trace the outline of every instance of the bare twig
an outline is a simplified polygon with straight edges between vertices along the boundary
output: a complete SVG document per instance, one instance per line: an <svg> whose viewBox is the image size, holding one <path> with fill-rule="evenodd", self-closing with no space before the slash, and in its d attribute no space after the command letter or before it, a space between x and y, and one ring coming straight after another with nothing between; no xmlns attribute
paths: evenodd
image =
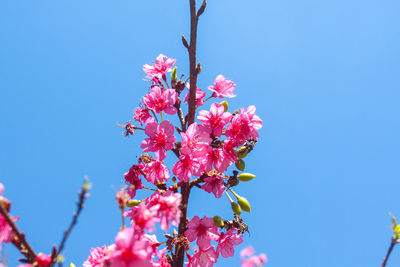
<svg viewBox="0 0 400 267"><path fill-rule="evenodd" d="M398 243L396 239L394 238L392 238L391 243L389 247L386 255L382 263L381 267L385 267L388 259L395 245Z"/></svg>
<svg viewBox="0 0 400 267"><path fill-rule="evenodd" d="M65 231L62 239L58 247L57 252L53 258L53 262L54 264L57 259L57 258L61 253L70 234L72 230L76 224L79 216L84 206L85 199L88 197L88 192L90 188L90 185L87 179L85 179L84 183L80 192L79 193L79 199L77 203L77 210L74 214L71 222L69 226L66 231Z"/></svg>
<svg viewBox="0 0 400 267"><path fill-rule="evenodd" d="M36 254L26 239L24 233L20 232L7 210L1 202L0 205L0 212L7 222L12 229L15 236L13 242L13 243L17 248L27 259L28 263L33 263L35 260L37 256Z"/></svg>

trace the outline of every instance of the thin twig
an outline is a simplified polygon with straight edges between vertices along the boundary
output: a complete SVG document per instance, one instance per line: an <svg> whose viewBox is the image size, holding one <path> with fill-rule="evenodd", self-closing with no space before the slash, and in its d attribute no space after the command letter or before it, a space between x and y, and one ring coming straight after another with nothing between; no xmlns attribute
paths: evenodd
<svg viewBox="0 0 400 267"><path fill-rule="evenodd" d="M6 208L0 203L0 212L1 214L5 219L8 224L12 229L14 233L18 240L18 241L12 243L17 247L17 248L27 259L29 263L33 263L35 260L37 256L36 254L26 239L24 233L20 232L13 220L9 214Z"/></svg>
<svg viewBox="0 0 400 267"><path fill-rule="evenodd" d="M382 263L381 267L385 267L388 259L395 245L398 243L396 239L394 238L392 238L391 243L388 250L386 255Z"/></svg>
<svg viewBox="0 0 400 267"><path fill-rule="evenodd" d="M88 193L87 193L90 188L90 185L86 179L83 186L81 190L79 193L79 199L77 203L77 210L74 214L71 222L69 226L66 231L65 231L62 239L59 245L56 253L54 258L53 259L53 264L61 253L64 248L66 242L72 230L76 224L79 216L84 206L85 199L88 197Z"/></svg>

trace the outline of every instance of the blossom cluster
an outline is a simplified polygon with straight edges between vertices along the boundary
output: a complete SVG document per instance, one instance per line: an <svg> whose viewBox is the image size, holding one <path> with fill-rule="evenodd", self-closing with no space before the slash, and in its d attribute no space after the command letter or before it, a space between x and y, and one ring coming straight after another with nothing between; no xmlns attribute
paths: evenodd
<svg viewBox="0 0 400 267"><path fill-rule="evenodd" d="M262 126L262 120L255 114L256 110L255 105L240 109L232 113L228 112L228 105L227 101L211 103L210 107L199 111L197 117L197 122L188 125L183 115L181 96L184 102L189 102L189 93L183 90L190 90L190 84L177 79L177 69L174 65L176 61L161 54L152 65L143 65L143 71L147 74L146 79L151 82L150 89L134 112L133 118L138 126L133 125L129 122L125 125L126 135L134 135L137 130L144 130L145 137L140 146L144 152L124 175L126 186L117 195L117 202L124 216L130 219L130 226L121 230L116 237L115 244L92 249L91 253L83 267L108 266L169 266L173 265L174 249L178 246L186 248L187 266L194 267L200 266L209 267L213 266L220 256L226 258L234 256L234 247L243 243L243 233L247 230L243 221L239 216L242 209L249 212L250 206L249 202L235 193L232 189L238 182L251 180L254 175L244 173L238 176L238 171L233 171L233 176L224 175L232 164L236 164L238 170L243 171L244 166L238 164L253 148L259 136L258 131ZM183 235L179 235L174 229L174 234L164 234L166 241L158 242L155 235L149 235L155 232L155 225L159 222L161 230L168 231L171 225L178 226L182 215L181 206L184 205L179 189L184 184L197 187L219 198L226 192L236 217L233 221L225 220L217 216L200 218L195 215L188 223ZM196 109L204 105L207 101L218 98L235 98L234 92L236 84L219 74L213 84L208 87L211 93L210 97L206 98L207 93L196 87ZM138 190L144 189L154 190L153 194L143 200L134 200ZM258 266L266 261L263 257L258 260L253 257L248 260L243 260L243 266ZM166 165L165 160L169 152L177 158L171 169ZM177 114L181 125L175 125L165 116ZM227 191L231 191L238 199L238 203L232 200ZM196 247L191 255L190 243L195 243ZM172 72L169 86L167 72ZM152 188L145 186L145 180Z"/></svg>
<svg viewBox="0 0 400 267"><path fill-rule="evenodd" d="M234 98L235 83L221 75L217 76L213 84L208 87L210 95L197 87L195 93L195 109L205 106L208 100L211 105L198 111L197 121L189 124L181 104L189 101L190 84L177 78L177 69L174 65L176 61L161 54L152 65L144 64L143 69L150 84L149 90L135 110L133 117L135 124L129 122L124 126L126 136L134 135L138 131L143 131L144 137L140 146L143 152L124 175L125 186L117 193L116 199L123 218L123 223L114 243L91 249L88 259L83 263L83 267L132 267L164 267L177 265L177 251L183 249L187 259L186 266L193 267L212 267L220 257L227 258L235 255L235 247L243 243L243 235L247 230L247 226L240 217L242 210L250 213L250 203L243 197L238 195L232 188L238 185L239 181L247 182L256 176L249 173L240 173L245 167L243 159L254 147L259 137L258 130L262 128L262 120L255 114L256 110L254 105L229 112L227 101L217 102L218 98ZM186 218L187 198L182 194L184 187L188 190L198 188L219 199L225 193L230 202L234 217L231 221L218 216ZM2 243L17 242L18 238L5 218L0 214L0 250ZM56 256L40 253L34 255L29 263L19 267L37 266L42 267L53 266ZM266 255L254 256L250 249L245 249L242 267L259 266L266 262ZM9 202L2 196L4 187L0 182L0 204L9 211ZM138 191L148 190L152 192L146 199L136 200ZM164 231L163 240L159 242L155 234L157 229ZM171 161L166 159L169 153L175 160L171 166L167 166ZM232 165L236 166L231 175L225 174ZM179 234L175 229L168 233L174 225L179 228ZM178 120L165 116L176 115ZM125 219L130 221L129 227L125 225ZM228 191L238 199L233 200ZM172 72L169 80L167 76L167 72ZM180 121L175 126L173 121Z"/></svg>

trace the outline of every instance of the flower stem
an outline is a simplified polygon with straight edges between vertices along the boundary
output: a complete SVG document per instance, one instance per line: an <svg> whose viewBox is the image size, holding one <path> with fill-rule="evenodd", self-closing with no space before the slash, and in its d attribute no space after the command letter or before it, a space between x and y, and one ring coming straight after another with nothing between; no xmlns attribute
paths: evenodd
<svg viewBox="0 0 400 267"><path fill-rule="evenodd" d="M155 119L157 123L158 125L159 123L158 119L154 111L152 110L150 111L152 112L154 119L155 117Z"/></svg>
<svg viewBox="0 0 400 267"><path fill-rule="evenodd" d="M231 197L225 189L225 192L230 201L230 202L234 202Z"/></svg>

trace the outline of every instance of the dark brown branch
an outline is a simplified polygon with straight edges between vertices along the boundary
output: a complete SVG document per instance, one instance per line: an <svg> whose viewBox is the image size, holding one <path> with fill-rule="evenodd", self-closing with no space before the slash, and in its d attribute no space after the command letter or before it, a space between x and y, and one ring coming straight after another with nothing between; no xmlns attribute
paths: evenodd
<svg viewBox="0 0 400 267"><path fill-rule="evenodd" d="M386 255L382 263L381 267L385 267L388 259L395 245L398 243L396 239L394 238L392 238L391 243L388 250Z"/></svg>
<svg viewBox="0 0 400 267"><path fill-rule="evenodd" d="M24 233L20 232L7 210L1 202L0 203L0 212L7 222L12 229L14 234L15 234L16 238L14 237L13 243L17 248L27 259L28 263L33 263L35 260L37 256L36 254L26 239Z"/></svg>
<svg viewBox="0 0 400 267"><path fill-rule="evenodd" d="M188 112L186 116L187 128L194 122L196 110L196 97L197 81L197 77L200 71L200 63L196 68L196 53L197 31L198 22L199 16L203 13L206 6L206 0L204 0L198 12L197 13L196 6L196 0L189 0L190 6L191 29L190 30L190 45L185 44L186 39L182 38L185 47L187 47L189 55L190 77L190 85L188 107ZM178 231L178 236L184 236L184 233L187 227L187 211L188 201L190 193L191 187L189 182L188 182L181 185L182 202L180 208L182 214L181 215ZM178 243L176 246L174 264L174 266L179 267L183 267L185 254L185 248L183 245Z"/></svg>
<svg viewBox="0 0 400 267"><path fill-rule="evenodd" d="M90 188L90 185L86 179L85 181L80 192L79 193L79 199L77 203L77 210L74 214L71 222L69 226L66 231L65 231L62 239L58 247L57 252L53 258L53 263L55 263L57 258L61 253L70 234L72 230L76 224L79 216L84 206L85 199L88 197L88 193L87 193Z"/></svg>

